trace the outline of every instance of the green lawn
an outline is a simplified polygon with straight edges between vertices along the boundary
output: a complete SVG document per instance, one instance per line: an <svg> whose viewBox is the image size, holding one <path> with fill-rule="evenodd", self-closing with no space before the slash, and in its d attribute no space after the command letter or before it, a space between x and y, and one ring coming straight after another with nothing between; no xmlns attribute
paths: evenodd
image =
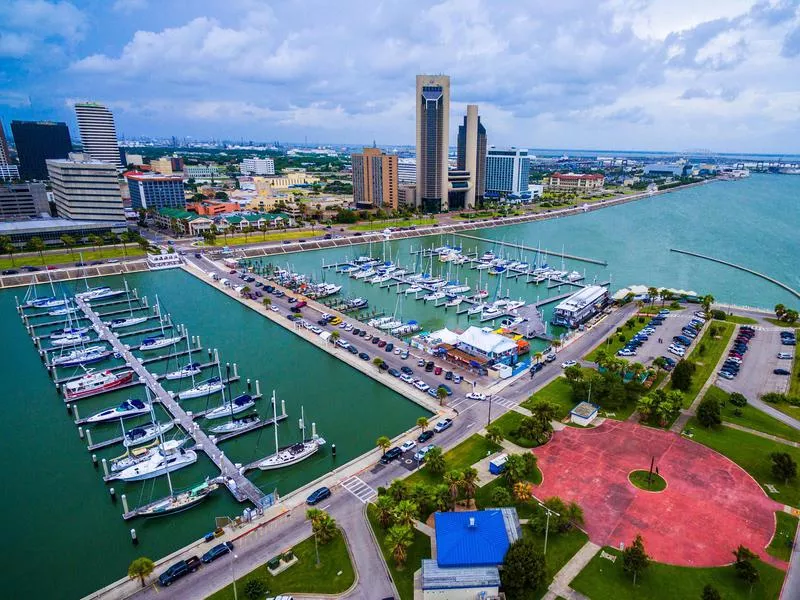
<svg viewBox="0 0 800 600"><path fill-rule="evenodd" d="M687 359L692 361L696 365L690 389L683 393L687 400L685 406L689 406L696 397L705 383L712 374L728 343L735 328L734 324L716 321L704 328L702 336L693 343L691 352L687 355ZM719 331L713 338L710 333L711 327L716 327Z"/></svg>
<svg viewBox="0 0 800 600"><path fill-rule="evenodd" d="M724 321L727 322L743 325L754 325L759 322L755 319L738 315L726 314Z"/></svg>
<svg viewBox="0 0 800 600"><path fill-rule="evenodd" d="M588 536L581 530L574 529L568 532L560 533L549 532L547 543L546 562L546 579L544 585L532 591L528 598L542 598L547 592L547 588L557 573L580 549L588 540ZM532 539L544 550L544 534L537 533L530 526L523 526L523 537Z"/></svg>
<svg viewBox="0 0 800 600"><path fill-rule="evenodd" d="M733 423L786 439L791 441L800 442L800 432L790 426L783 423L748 404L744 407L738 408L728 402L729 394L716 386L711 386L707 391L704 398L714 397L723 405L722 412L723 421ZM738 409L743 413L739 416L733 413Z"/></svg>
<svg viewBox="0 0 800 600"><path fill-rule="evenodd" d="M771 462L769 455L773 452L788 452L796 462L800 462L800 449L766 439L744 432L724 427L706 429L698 424L696 418L692 418L686 426L693 432L693 440L709 447L728 457L752 475L770 497L782 503L792 506L800 506L800 483L797 478L786 484L782 481L778 481L771 473ZM769 483L777 489L778 493L772 493L764 485Z"/></svg>
<svg viewBox="0 0 800 600"><path fill-rule="evenodd" d="M558 377L541 389L533 394L530 398L520 405L530 410L533 404L538 400L546 400L559 406L558 418L562 419L568 415L576 403L572 401L572 390L566 378L564 377Z"/></svg>
<svg viewBox="0 0 800 600"><path fill-rule="evenodd" d="M612 333L599 345L584 357L585 360L595 362L597 355L600 350L605 350L608 354L615 355L617 351L621 349L632 336L625 333L623 342L620 340L618 334Z"/></svg>
<svg viewBox="0 0 800 600"><path fill-rule="evenodd" d="M793 367L788 395L794 397L800 397L800 358L796 352L794 352ZM800 328L795 330L796 337L800 336ZM796 347L789 346L786 348L796 349Z"/></svg>
<svg viewBox="0 0 800 600"><path fill-rule="evenodd" d="M128 244L125 253L122 246L101 246L97 250L90 248L77 248L71 253L67 250L44 253L41 259L38 255L24 256L13 255L13 261L6 255L0 259L0 269L17 269L23 265L37 266L65 264L79 262L83 257L83 262L88 264L93 261L129 257L144 256L145 252L137 244Z"/></svg>
<svg viewBox="0 0 800 600"><path fill-rule="evenodd" d="M637 470L630 473L628 477L631 483L638 488L646 491L655 492L663 491L667 486L666 481L659 475L655 473L651 473L646 470Z"/></svg>
<svg viewBox="0 0 800 600"><path fill-rule="evenodd" d="M367 508L369 522L380 546L384 558L400 596L400 600L412 600L414 596L414 572L420 568L422 559L431 558L431 542L429 537L414 528L414 541L407 551L407 560L402 570L397 568L389 550L385 547L384 542L386 532L377 521L374 507L371 503Z"/></svg>
<svg viewBox="0 0 800 600"><path fill-rule="evenodd" d="M497 508L496 503L492 501L492 495L496 489L506 486L505 481L501 476L485 485L476 489L475 500L476 505L479 509L492 508ZM516 508L520 518L524 519L532 517L538 509L538 505L534 502L518 502L514 500L512 494L512 501L511 506ZM537 468L535 475L527 480L536 485L541 483L542 479L541 471Z"/></svg>
<svg viewBox="0 0 800 600"><path fill-rule="evenodd" d="M218 247L262 243L276 241L306 239L304 240L316 239L323 235L325 231L284 231L272 233L267 233L255 232L246 236L242 234L223 236L218 234L215 240L214 246ZM204 242L197 245L206 245Z"/></svg>
<svg viewBox="0 0 800 600"><path fill-rule="evenodd" d="M504 438L519 446L526 448L530 448L538 445L535 441L520 437L512 433L518 428L520 423L526 417L520 413L513 410L506 413L499 418L493 421L493 425L498 426L501 430Z"/></svg>
<svg viewBox="0 0 800 600"><path fill-rule="evenodd" d="M753 562L760 574L760 582L753 586L751 594L748 586L737 577L732 566L713 568L699 568L681 567L652 562L648 569L638 577L635 588L631 577L623 571L621 553L614 548L604 547L604 552L618 556L614 563L597 554L577 577L571 582L570 587L594 600L643 600L700 599L704 585L713 585L725 600L773 600L778 598L784 576L783 571L757 560Z"/></svg>
<svg viewBox="0 0 800 600"><path fill-rule="evenodd" d="M449 451L444 454L446 465L446 472L452 470L461 470L472 465L488 455L502 449L499 445L495 444L478 434L474 434ZM417 483L423 483L428 485L441 483L442 476L431 473L424 466L407 478L406 482L410 485Z"/></svg>
<svg viewBox="0 0 800 600"><path fill-rule="evenodd" d="M772 556L788 562L790 560L792 544L795 538L796 532L798 525L798 518L782 511L776 512L777 524L776 532L770 544L767 548L767 552Z"/></svg>
<svg viewBox="0 0 800 600"><path fill-rule="evenodd" d="M348 227L350 230L357 231L369 231L382 230L389 227L394 227L429 226L436 223L436 218L431 218L427 219L405 219L385 220L375 221L371 223L362 223Z"/></svg>
<svg viewBox="0 0 800 600"><path fill-rule="evenodd" d="M794 325L788 323L785 321L772 317L765 317L765 320L774 325L786 328L791 327Z"/></svg>
<svg viewBox="0 0 800 600"><path fill-rule="evenodd" d="M261 578L266 583L269 597L287 593L323 594L340 594L352 586L355 579L353 567L343 537L339 535L324 546L319 546L320 566L316 567L315 546L313 537L309 537L294 547L293 551L299 560L293 566L273 577L268 571L265 564L236 580L238 597L244 598L244 586L250 578ZM208 600L234 600L233 586L229 585L208 597ZM231 561L232 557L223 560Z"/></svg>

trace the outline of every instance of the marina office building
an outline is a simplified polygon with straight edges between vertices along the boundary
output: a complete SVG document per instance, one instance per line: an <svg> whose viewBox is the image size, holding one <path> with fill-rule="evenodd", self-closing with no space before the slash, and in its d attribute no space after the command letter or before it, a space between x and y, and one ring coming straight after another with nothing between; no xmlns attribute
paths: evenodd
<svg viewBox="0 0 800 600"><path fill-rule="evenodd" d="M554 309L551 324L571 328L577 328L604 309L608 304L610 300L608 289L602 286L593 285L585 287L558 304Z"/></svg>
<svg viewBox="0 0 800 600"><path fill-rule="evenodd" d="M71 153L68 159L58 160L47 160L47 165L58 216L70 219L92 221L125 222L125 217L117 173L117 166L111 163L92 159L85 154Z"/></svg>
<svg viewBox="0 0 800 600"><path fill-rule="evenodd" d="M168 175L152 173L128 172L124 175L128 182L132 208L136 210L145 209L178 208L183 209L186 205L182 175Z"/></svg>
<svg viewBox="0 0 800 600"><path fill-rule="evenodd" d="M50 159L65 159L72 151L72 147L69 130L66 123L47 121L15 121L10 122L20 166L20 174L23 179L34 180L46 180L48 176L46 161Z"/></svg>

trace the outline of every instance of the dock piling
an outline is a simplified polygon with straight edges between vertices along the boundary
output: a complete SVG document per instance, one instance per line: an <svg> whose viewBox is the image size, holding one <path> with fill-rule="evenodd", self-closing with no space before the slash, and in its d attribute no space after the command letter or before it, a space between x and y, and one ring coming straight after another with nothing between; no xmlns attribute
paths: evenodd
<svg viewBox="0 0 800 600"><path fill-rule="evenodd" d="M80 420L80 419L77 405L73 404L72 407L72 411L76 425Z"/></svg>
<svg viewBox="0 0 800 600"><path fill-rule="evenodd" d="M247 385L248 391L250 391L252 386L251 385L251 380L249 377L247 380Z"/></svg>
<svg viewBox="0 0 800 600"><path fill-rule="evenodd" d="M106 457L101 460L101 461L105 478L109 476L109 471Z"/></svg>
<svg viewBox="0 0 800 600"><path fill-rule="evenodd" d="M131 540L134 545L138 545L138 539L137 537L136 530L132 528L130 531Z"/></svg>
<svg viewBox="0 0 800 600"><path fill-rule="evenodd" d="M88 427L85 432L87 442L87 446L91 446L93 445L90 428L89 430Z"/></svg>
<svg viewBox="0 0 800 600"><path fill-rule="evenodd" d="M281 414L286 415L285 400L282 399L281 402Z"/></svg>
<svg viewBox="0 0 800 600"><path fill-rule="evenodd" d="M109 490L110 497L112 501L112 503L116 503L116 493L115 488L111 487Z"/></svg>
<svg viewBox="0 0 800 600"><path fill-rule="evenodd" d="M121 497L122 504L123 508L123 514L127 514L129 511L127 499L126 494L122 494Z"/></svg>
<svg viewBox="0 0 800 600"><path fill-rule="evenodd" d="M238 372L237 363L233 363L233 373L235 378L238 378Z"/></svg>
<svg viewBox="0 0 800 600"><path fill-rule="evenodd" d="M260 395L261 394L259 380L255 380L256 394L256 395Z"/></svg>
<svg viewBox="0 0 800 600"><path fill-rule="evenodd" d="M78 429L79 438L82 439L84 439L84 431L82 426L79 426Z"/></svg>
<svg viewBox="0 0 800 600"><path fill-rule="evenodd" d="M96 454L92 454L92 462L94 467L97 468L98 468L99 464L98 463L98 459Z"/></svg>

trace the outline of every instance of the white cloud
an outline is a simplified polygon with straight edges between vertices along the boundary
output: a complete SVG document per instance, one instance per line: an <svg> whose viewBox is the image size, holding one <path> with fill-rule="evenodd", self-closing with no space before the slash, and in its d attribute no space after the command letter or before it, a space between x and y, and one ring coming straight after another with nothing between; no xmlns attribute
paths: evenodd
<svg viewBox="0 0 800 600"><path fill-rule="evenodd" d="M148 9L148 0L115 0L111 10L125 14L131 14L137 11Z"/></svg>

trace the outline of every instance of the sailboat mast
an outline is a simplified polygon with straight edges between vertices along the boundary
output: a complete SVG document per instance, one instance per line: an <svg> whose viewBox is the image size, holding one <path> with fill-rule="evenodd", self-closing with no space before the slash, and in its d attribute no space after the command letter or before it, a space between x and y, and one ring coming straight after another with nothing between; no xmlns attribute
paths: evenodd
<svg viewBox="0 0 800 600"><path fill-rule="evenodd" d="M275 442L275 455L277 455L279 451L278 432L277 412L276 403L276 398L275 391L274 389L272 394L273 416L273 426Z"/></svg>

